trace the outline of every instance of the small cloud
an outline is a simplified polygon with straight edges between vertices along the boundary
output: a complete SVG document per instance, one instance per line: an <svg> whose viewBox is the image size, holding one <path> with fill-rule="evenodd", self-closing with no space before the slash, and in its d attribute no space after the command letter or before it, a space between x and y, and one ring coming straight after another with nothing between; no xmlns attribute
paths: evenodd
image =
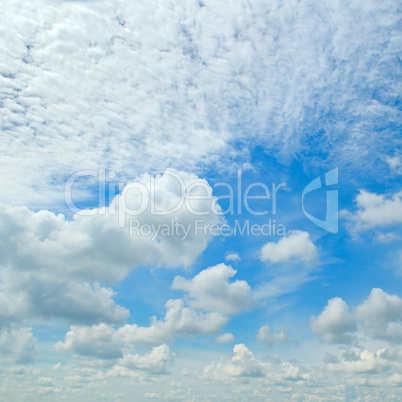
<svg viewBox="0 0 402 402"><path fill-rule="evenodd" d="M281 331L276 333L270 332L270 327L267 325L263 325L259 330L256 336L257 339L262 342L270 346L271 346L276 343L282 343L286 341L288 339L286 334L284 330Z"/></svg>
<svg viewBox="0 0 402 402"><path fill-rule="evenodd" d="M235 253L231 253L225 256L225 258L226 261L231 261L235 262L240 261L241 258L240 258L239 254Z"/></svg>
<svg viewBox="0 0 402 402"><path fill-rule="evenodd" d="M58 363L53 366L53 370L57 370L61 369L62 365L59 361Z"/></svg>
<svg viewBox="0 0 402 402"><path fill-rule="evenodd" d="M396 240L398 240L401 238L397 234L392 232L386 233L376 232L376 235L375 240L379 243L390 243Z"/></svg>
<svg viewBox="0 0 402 402"><path fill-rule="evenodd" d="M317 248L311 240L308 232L295 230L290 232L288 236L280 239L277 243L273 242L269 242L262 247L260 255L260 259L274 264L277 263L289 261L291 259L298 259L307 262L311 262L317 258Z"/></svg>
<svg viewBox="0 0 402 402"><path fill-rule="evenodd" d="M220 344L224 344L233 343L235 339L233 334L231 333L224 333L216 338L216 343Z"/></svg>
<svg viewBox="0 0 402 402"><path fill-rule="evenodd" d="M392 157L387 157L386 160L390 168L392 173L399 175L401 175L402 173L402 161L400 157L396 156Z"/></svg>

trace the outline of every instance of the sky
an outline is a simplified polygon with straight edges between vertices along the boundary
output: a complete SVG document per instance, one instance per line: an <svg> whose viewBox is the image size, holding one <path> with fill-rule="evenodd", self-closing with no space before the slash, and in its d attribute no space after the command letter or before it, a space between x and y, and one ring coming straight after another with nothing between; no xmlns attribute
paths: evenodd
<svg viewBox="0 0 402 402"><path fill-rule="evenodd" d="M218 401L402 401L402 161L401 138L402 9L400 1L348 0L231 0L159 0L155 2L119 0L44 1L0 0L0 358L0 401L142 401L153 400Z"/></svg>

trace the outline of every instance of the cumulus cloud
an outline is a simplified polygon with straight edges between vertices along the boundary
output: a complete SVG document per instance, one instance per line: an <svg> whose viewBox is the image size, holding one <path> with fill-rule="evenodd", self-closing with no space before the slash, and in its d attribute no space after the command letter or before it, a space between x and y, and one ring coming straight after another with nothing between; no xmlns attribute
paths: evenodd
<svg viewBox="0 0 402 402"><path fill-rule="evenodd" d="M345 373L374 373L384 369L390 369L390 363L382 356L386 349L382 349L374 352L357 347L341 350L340 357L336 362L328 363L327 367L329 371L335 371Z"/></svg>
<svg viewBox="0 0 402 402"><path fill-rule="evenodd" d="M365 301L355 309L356 313L356 319L361 322L364 327L364 329L369 335L379 339L384 339L394 343L402 343L402 299L396 295L391 295L385 292L381 289L375 288L371 292Z"/></svg>
<svg viewBox="0 0 402 402"><path fill-rule="evenodd" d="M301 260L305 262L309 262L314 261L317 257L317 248L311 240L308 232L295 230L290 232L287 236L282 238L277 242L269 242L262 247L260 257L262 261L266 261L274 264L275 263L286 262L292 259Z"/></svg>
<svg viewBox="0 0 402 402"><path fill-rule="evenodd" d="M190 174L170 171L156 177L144 176L126 186L120 195L116 196L108 208L81 211L70 221L63 216L47 211L34 212L25 207L12 207L0 204L0 235L3 240L0 246L0 259L2 287L0 294L0 303L3 308L0 314L0 322L37 318L62 317L75 324L110 323L122 323L130 314L125 308L115 305L113 299L114 293L112 289L101 286L100 282L114 282L123 278L133 269L140 265L151 264L173 266L187 266L192 263L208 244L210 236L202 231L196 232L194 226L198 211L203 213L202 218L205 225L218 223L220 217L211 211L213 197L201 199L182 199L183 187L201 188L206 191L212 190L207 183ZM133 230L132 219L136 223Z"/></svg>
<svg viewBox="0 0 402 402"><path fill-rule="evenodd" d="M263 325L258 331L256 337L258 340L270 346L276 343L282 343L286 341L287 340L287 336L284 330L276 333L275 332L271 332L270 329L269 325Z"/></svg>
<svg viewBox="0 0 402 402"><path fill-rule="evenodd" d="M127 185L120 194L115 197L108 208L79 211L72 221L67 221L63 215L57 215L48 211L40 211L35 213L24 207L12 207L0 205L1 235L4 240L1 246L1 263L13 265L14 269L38 271L43 270L56 271L60 274L94 280L111 281L121 280L133 267L146 264L190 265L205 248L209 240L209 235L205 236L203 230L194 231L195 221L200 218L194 211L202 212L203 225L219 223L219 216L212 211L213 198L184 202L183 187L188 188L193 185L199 185L211 190L206 181L198 179L195 175L182 172L165 171L165 174L154 177L145 175Z"/></svg>
<svg viewBox="0 0 402 402"><path fill-rule="evenodd" d="M165 371L167 366L172 360L174 355L170 349L167 345L161 345L153 348L149 353L143 356L136 354L126 354L123 358L119 360L116 366L112 370L112 374L114 371L118 372L120 367L127 368L131 370L140 370L149 371L155 373L161 373Z"/></svg>
<svg viewBox="0 0 402 402"><path fill-rule="evenodd" d="M70 331L65 336L64 342L58 342L56 345L56 349L63 351L72 351L77 354L84 356L95 357L103 359L109 359L122 357L121 345L116 338L115 331L111 326L102 323L98 325L89 327L71 327Z"/></svg>
<svg viewBox="0 0 402 402"><path fill-rule="evenodd" d="M165 316L162 320L154 318L149 327L140 327L136 325L126 325L119 329L118 332L126 342L146 344L156 344L166 342L172 342L177 336L188 336L212 334L217 333L220 329L226 325L229 319L224 315L218 312L202 313L184 305L184 301L180 299L170 300L166 303L167 312Z"/></svg>
<svg viewBox="0 0 402 402"><path fill-rule="evenodd" d="M369 295L366 300L351 311L345 301L340 298L334 298L330 300L320 315L311 317L310 322L312 331L321 335L326 342L333 343L350 343L356 340L358 335L374 339L385 340L393 344L397 344L401 343L402 329L402 299L396 295L391 295L378 288L374 288Z"/></svg>
<svg viewBox="0 0 402 402"><path fill-rule="evenodd" d="M184 337L200 335L216 334L220 329L226 325L228 321L227 317L217 312L203 313L187 307L181 299L169 300L166 304L166 313L163 319L152 318L150 326L146 327L139 326L135 324L127 324L115 330L112 326L101 323L93 326L72 326L70 331L66 334L64 342L58 342L56 347L60 350L72 352L84 356L89 356L109 359L121 356L124 348L131 347L135 345L158 345L172 342L178 337Z"/></svg>
<svg viewBox="0 0 402 402"><path fill-rule="evenodd" d="M255 358L252 352L243 344L236 344L233 349L233 356L231 360L228 364L220 363L217 364L213 363L205 368L205 375L210 376L219 377L223 375L231 377L248 376L264 376L269 368L269 365L263 363Z"/></svg>
<svg viewBox="0 0 402 402"><path fill-rule="evenodd" d="M173 355L168 346L164 344L154 347L148 354L142 355L131 353L134 345L129 343L125 343L119 333L112 327L105 324L98 324L100 325L89 327L72 327L70 331L66 334L64 342L57 342L56 349L60 351L73 352L79 356L97 359L102 359L109 363L111 369L107 375L127 375L130 371L141 370L159 373L165 371L167 364L171 362Z"/></svg>
<svg viewBox="0 0 402 402"><path fill-rule="evenodd" d="M129 312L126 308L116 305L113 299L114 293L112 289L100 286L97 282L91 284L65 278L56 278L51 274L31 273L21 272L19 276L8 268L4 275L4 291L0 295L9 304L7 321L22 320L29 318L40 319L50 319L54 317L64 318L71 323L83 323L87 324L103 322L112 323L123 323L129 316Z"/></svg>
<svg viewBox="0 0 402 402"><path fill-rule="evenodd" d="M11 325L6 327L0 328L0 353L2 357L1 364L10 367L14 364L25 364L30 363L37 354L37 351L35 347L35 339L30 328L25 327L18 325Z"/></svg>
<svg viewBox="0 0 402 402"><path fill-rule="evenodd" d="M209 311L217 311L226 314L235 314L245 310L249 310L253 305L251 289L247 282L238 280L231 283L227 281L236 274L236 271L231 267L224 264L220 264L209 268L202 271L190 280L177 276L174 280L172 287L174 289L181 289L189 293L190 303L193 307Z"/></svg>
<svg viewBox="0 0 402 402"><path fill-rule="evenodd" d="M352 341L352 337L351 334L357 329L355 320L352 314L350 313L348 305L342 299L337 297L329 300L327 305L321 314L316 317L314 315L310 320L312 331L316 333L321 334L325 341L332 343L347 343Z"/></svg>
<svg viewBox="0 0 402 402"><path fill-rule="evenodd" d="M352 214L345 215L351 223L353 232L358 232L371 230L375 228L382 228L398 224L402 222L402 194L401 192L388 196L369 192L361 189L355 200L357 208L357 211Z"/></svg>
<svg viewBox="0 0 402 402"><path fill-rule="evenodd" d="M293 364L287 362L283 364L280 360L270 362L261 360L255 357L253 353L243 344L236 344L233 349L233 356L229 362L222 361L218 363L213 362L205 367L204 372L204 376L211 379L223 381L239 377L263 377L268 381L273 383L282 384L291 381L298 381L303 382L309 380L310 374L305 370Z"/></svg>

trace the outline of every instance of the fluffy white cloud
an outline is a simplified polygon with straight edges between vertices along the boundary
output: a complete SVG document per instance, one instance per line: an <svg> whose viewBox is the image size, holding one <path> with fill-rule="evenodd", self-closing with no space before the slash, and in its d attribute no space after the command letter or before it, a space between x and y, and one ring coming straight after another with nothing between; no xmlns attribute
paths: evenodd
<svg viewBox="0 0 402 402"><path fill-rule="evenodd" d="M373 352L366 349L362 349L357 347L352 348L343 350L340 357L336 362L328 363L327 367L329 371L338 371L344 373L373 373L385 368L390 369L390 364L382 356L386 350L383 349Z"/></svg>
<svg viewBox="0 0 402 402"><path fill-rule="evenodd" d="M65 336L65 341L56 343L56 349L63 351L72 351L77 354L84 356L93 357L104 359L110 359L122 357L122 346L118 339L116 339L116 331L110 326L102 323L98 325L89 327L71 327L71 329Z"/></svg>
<svg viewBox="0 0 402 402"><path fill-rule="evenodd" d="M84 356L89 356L106 359L116 358L122 356L124 348L131 348L135 345L158 345L172 342L179 336L187 336L215 334L228 323L228 318L218 312L202 313L186 306L181 298L176 300L169 300L166 304L167 310L164 319L158 319L154 316L149 327L142 327L135 324L127 324L117 329L103 323L92 326L72 326L70 331L66 334L64 342L58 342L56 347L60 350L72 352Z"/></svg>
<svg viewBox="0 0 402 402"><path fill-rule="evenodd" d="M194 199L184 198L183 188L211 190L206 182L191 174L169 171L153 178L147 175L127 185L120 195L116 196L108 208L81 211L72 221L66 220L64 216L45 211L34 212L24 207L12 207L0 204L0 261L2 285L0 295L0 323L28 318L43 318L62 317L73 323L121 323L130 315L125 308L115 305L113 299L114 293L111 289L101 286L98 282L114 282L123 278L138 265L150 264L174 266L187 266L192 263L208 244L210 236L202 230L196 231L194 221L199 220L205 225L219 223L219 216L210 210L214 198ZM200 217L195 212L207 212Z"/></svg>
<svg viewBox="0 0 402 402"><path fill-rule="evenodd" d="M394 343L402 343L402 299L396 295L391 295L385 292L381 289L375 288L371 292L367 299L360 305L356 307L356 319L360 321L364 327L364 329L369 335L379 339L384 339Z"/></svg>
<svg viewBox="0 0 402 402"><path fill-rule="evenodd" d="M337 297L329 300L327 305L319 316L315 317L316 316L311 317L310 322L312 331L322 335L325 341L332 343L347 343L352 341L351 333L352 333L357 329L355 320L352 314L350 313L348 305L340 298Z"/></svg>
<svg viewBox="0 0 402 402"><path fill-rule="evenodd" d="M287 236L282 238L277 242L269 242L262 247L260 257L262 261L266 261L272 263L286 262L293 258L308 262L314 261L317 257L317 248L311 240L308 232L305 232L296 230L290 232Z"/></svg>
<svg viewBox="0 0 402 402"><path fill-rule="evenodd" d="M393 344L397 344L401 343L402 329L402 299L396 295L391 295L378 288L374 288L364 302L356 307L351 311L345 301L339 298L334 298L328 301L328 303L321 314L316 317L311 317L311 329L322 336L324 340L330 343L349 343L355 339L357 335L381 340L385 340Z"/></svg>
<svg viewBox="0 0 402 402"><path fill-rule="evenodd" d="M101 322L116 323L122 323L130 316L126 308L116 305L113 300L114 292L109 288L102 287L96 282L92 284L61 277L56 279L51 273L47 275L42 273L23 272L17 273L8 268L4 274L4 290L0 295L8 304L6 321L23 320L29 318L50 319L54 317L64 318L71 323L83 323L88 324Z"/></svg>
<svg viewBox="0 0 402 402"><path fill-rule="evenodd" d="M167 364L173 359L173 354L168 346L164 344L153 348L148 354L142 355L131 353L134 345L125 342L120 335L113 327L103 324L90 327L72 327L65 337L65 341L56 343L56 349L60 351L74 352L76 355L96 359L102 359L105 361L104 366L108 364L111 368L107 375L130 375L130 371L141 370L157 373L165 371Z"/></svg>
<svg viewBox="0 0 402 402"><path fill-rule="evenodd" d="M206 181L198 179L195 175L179 172L168 171L154 178L146 174L125 187L121 195L116 196L108 208L79 211L72 221L66 221L63 215L56 215L48 211L33 212L26 208L0 205L1 237L5 239L0 248L2 264L10 264L17 270L57 271L58 275L65 275L94 280L113 281L121 279L134 267L145 264L190 265L205 248L211 236L204 236L203 225L219 223L219 216L212 211L213 196L203 200L192 200L184 197L183 191L193 185L199 185L211 191ZM195 230L195 220L201 220L201 229ZM202 216L197 216L194 211L204 212Z"/></svg>
<svg viewBox="0 0 402 402"><path fill-rule="evenodd" d="M172 287L174 289L181 289L189 293L190 303L193 307L209 311L217 311L226 314L235 314L245 310L249 310L253 305L251 290L250 286L244 281L237 280L231 283L227 281L237 273L233 268L224 264L221 264L208 268L202 271L190 280L177 276L174 280Z"/></svg>
<svg viewBox="0 0 402 402"><path fill-rule="evenodd" d="M356 198L357 211L355 213L347 215L347 217L353 225L353 231L357 232L370 230L376 228L385 227L402 223L402 193L400 192L388 197L384 195L369 192L361 189Z"/></svg>
<svg viewBox="0 0 402 402"><path fill-rule="evenodd" d="M125 342L134 344L138 343L143 344L157 344L174 341L177 336L187 336L213 334L217 333L220 329L226 325L229 319L225 316L218 312L203 313L185 306L184 302L180 298L175 300L169 300L166 304L167 311L165 316L162 320L154 318L149 327L140 327L136 325L125 325L117 331Z"/></svg>
<svg viewBox="0 0 402 402"><path fill-rule="evenodd" d="M263 363L255 358L252 352L243 344L236 344L233 349L233 356L230 362L226 364L222 363L217 364L213 363L205 368L205 374L208 376L212 376L216 378L220 378L223 376L235 377L244 376L264 376L269 368L269 364Z"/></svg>
<svg viewBox="0 0 402 402"><path fill-rule="evenodd" d="M131 370L141 370L150 371L156 373L160 373L165 371L168 363L170 363L174 355L170 349L167 345L162 345L155 347L147 354L143 356L136 354L128 354L118 361L117 366L114 370L118 369L118 367L122 367L127 368Z"/></svg>
<svg viewBox="0 0 402 402"><path fill-rule="evenodd" d="M274 344L275 343L281 343L286 341L287 340L287 336L284 330L276 333L275 332L271 332L270 329L269 325L263 325L258 331L256 337L258 340L270 346Z"/></svg>
<svg viewBox="0 0 402 402"><path fill-rule="evenodd" d="M264 377L268 383L281 384L291 381L298 381L302 383L309 380L310 374L305 370L288 362L284 363L277 359L271 362L258 359L254 355L244 344L236 344L233 349L233 355L230 361L225 363L224 361L217 363L214 362L206 366L204 370L204 376L216 380L225 381L239 377Z"/></svg>

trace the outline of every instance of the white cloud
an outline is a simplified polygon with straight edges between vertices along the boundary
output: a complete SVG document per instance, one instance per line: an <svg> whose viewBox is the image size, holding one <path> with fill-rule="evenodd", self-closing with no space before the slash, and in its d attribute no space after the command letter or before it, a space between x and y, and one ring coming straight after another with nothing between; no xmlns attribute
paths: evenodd
<svg viewBox="0 0 402 402"><path fill-rule="evenodd" d="M361 189L356 198L357 212L346 216L351 222L353 226L353 231L357 232L370 230L374 228L385 227L402 223L402 192L396 193L388 197L384 195L369 192Z"/></svg>
<svg viewBox="0 0 402 402"><path fill-rule="evenodd" d="M109 288L102 287L97 283L91 284L65 278L55 278L51 273L47 275L42 273L22 272L17 273L8 268L4 274L4 293L0 293L0 296L10 304L7 321L20 320L31 318L43 320L58 317L66 319L69 323L83 323L88 324L101 322L116 323L122 323L130 315L126 308L116 305L113 300L114 292Z"/></svg>
<svg viewBox="0 0 402 402"><path fill-rule="evenodd" d="M102 287L98 282L114 282L122 279L133 269L140 265L152 264L170 266L189 266L207 246L211 236L195 229L195 220L201 219L188 208L189 204L179 204L181 194L180 179L185 187L193 184L202 185L204 189L210 189L207 183L190 174L170 171L153 179L149 176L142 176L138 181L127 184L120 196L115 197L109 208L86 210L84 215L76 215L72 221L67 221L64 216L47 211L34 212L24 207L11 207L0 204L0 236L3 240L0 245L0 265L3 269L2 282L0 323L27 318L44 318L61 317L74 324L103 322L110 323L122 323L130 314L125 308L115 305L113 300L114 292L110 288ZM212 199L192 200L190 206L194 211L206 211L202 218L205 225L219 223L219 216L211 211ZM153 196L155 211L166 211L177 205L176 211L162 215L152 214L150 200ZM132 213L142 202L146 207L140 216ZM129 224L133 218L140 227L133 231ZM156 229L154 234L141 231L143 226ZM135 186L144 190L148 198L135 191ZM163 228L167 228L169 232L163 232Z"/></svg>
<svg viewBox="0 0 402 402"><path fill-rule="evenodd" d="M174 289L181 289L189 293L190 303L193 307L209 311L217 311L226 314L235 314L245 310L249 310L253 305L251 290L250 286L244 281L237 280L231 283L227 281L237 273L233 268L224 264L221 264L205 269L189 280L179 276L175 277L172 287Z"/></svg>
<svg viewBox="0 0 402 402"><path fill-rule="evenodd" d="M219 344L235 343L234 342L235 339L233 334L231 333L224 333L216 338L216 342Z"/></svg>
<svg viewBox="0 0 402 402"><path fill-rule="evenodd" d="M37 354L37 351L35 347L35 340L30 328L28 328L16 325L12 325L6 327L0 328L0 343L1 365L9 367L15 363L22 364L30 363Z"/></svg>
<svg viewBox="0 0 402 402"><path fill-rule="evenodd" d="M402 174L402 162L400 157L396 156L392 157L388 156L387 158L386 156L386 161L388 164L392 172L393 173L398 175Z"/></svg>
<svg viewBox="0 0 402 402"><path fill-rule="evenodd" d="M118 362L116 366L112 369L111 373L115 372L119 372L119 368L127 368L130 370L140 370L149 371L155 373L160 373L165 372L167 366L172 360L174 355L170 349L167 345L161 345L153 348L149 353L143 356L136 354L127 354L122 358Z"/></svg>
<svg viewBox="0 0 402 402"><path fill-rule="evenodd" d="M178 336L188 336L214 334L227 324L228 318L220 313L216 312L203 313L185 306L184 302L180 298L175 300L169 300L166 304L167 311L165 316L162 320L154 318L149 327L140 327L134 324L121 327L118 331L119 335L126 342L134 344L157 344L171 342Z"/></svg>
<svg viewBox="0 0 402 402"><path fill-rule="evenodd" d="M195 183L211 189L205 181L199 179L194 175L181 172L169 171L153 179L148 174L127 185L119 196L115 197L109 208L86 210L75 216L73 221L66 221L63 215L56 215L48 211L33 212L26 208L0 205L1 235L4 240L1 246L1 261L24 270L57 270L60 274L95 280L110 281L120 280L133 268L139 265L155 263L177 266L182 265L189 266L205 248L211 236L204 236L203 230L195 231L195 221L200 219L183 202L180 180L186 188ZM191 201L191 208L197 211L207 211L202 217L202 225L219 223L219 217L211 211L212 197L208 199ZM152 206L157 211L167 211L163 214L152 213ZM179 229L172 228L172 220ZM168 212L177 205L176 211ZM142 194L135 188L141 188Z"/></svg>
<svg viewBox="0 0 402 402"><path fill-rule="evenodd" d="M376 235L375 240L379 243L390 243L396 240L400 240L401 239L400 236L395 233L391 232L386 233L376 232Z"/></svg>
<svg viewBox="0 0 402 402"><path fill-rule="evenodd" d="M317 257L317 248L311 240L308 232L305 232L296 230L290 232L287 236L280 239L277 243L269 242L262 247L260 257L262 261L266 261L272 263L286 262L292 259L298 259L307 262L314 261Z"/></svg>
<svg viewBox="0 0 402 402"><path fill-rule="evenodd" d="M356 347L344 350L341 354L341 358L336 362L327 364L328 371L336 371L344 373L371 373L376 372L384 368L390 368L389 364L382 356L385 350L384 349L374 352Z"/></svg>
<svg viewBox="0 0 402 402"><path fill-rule="evenodd" d="M110 376L118 375L120 376L133 374L131 372L137 370L149 371L155 373L165 372L167 364L171 362L174 354L171 352L169 347L165 344L154 347L148 354L142 355L132 353L133 345L129 343L125 343L119 333L113 327L103 324L98 325L90 327L72 327L65 337L65 341L56 343L56 349L60 351L73 352L79 356L95 359L101 359L105 360L104 367L110 366L111 368L107 375Z"/></svg>
<svg viewBox="0 0 402 402"><path fill-rule="evenodd" d="M364 326L364 329L369 335L379 339L384 339L394 343L402 343L402 299L396 295L391 295L385 292L381 289L375 288L371 292L367 299L360 305L356 307L356 319L360 321Z"/></svg>
<svg viewBox="0 0 402 402"><path fill-rule="evenodd" d="M402 329L402 299L396 295L391 295L378 288L374 288L364 302L357 306L351 311L345 301L340 298L334 298L328 301L328 303L321 314L316 317L312 316L310 321L312 331L321 335L326 342L333 343L349 343L356 340L361 337L387 341L392 344L397 344L401 343Z"/></svg>
<svg viewBox="0 0 402 402"><path fill-rule="evenodd" d="M229 362L222 361L218 363L213 362L205 367L204 372L204 377L221 381L225 381L239 377L264 377L269 383L278 384L283 384L287 382L299 381L301 383L309 380L310 374L305 370L288 362L284 363L277 360L271 362L258 359L254 355L244 344L236 344L233 349L233 356Z"/></svg>
<svg viewBox="0 0 402 402"><path fill-rule="evenodd" d="M155 166L196 169L203 163L221 167L236 157L235 139L247 140L251 147L258 142L285 156L306 152L312 161L311 149L328 153L328 163L345 161L356 167L375 163L371 155L392 149L396 133L391 127L398 119L393 75L388 73L397 67L400 38L398 27L398 3L383 4L370 0L364 8L358 0L336 4L265 2L238 2L229 8L222 1L178 1L173 8L166 0L155 10L149 3L105 0L101 2L61 2L56 5L42 0L27 4L24 0L3 1L0 25L5 28L1 39L1 131L1 171L9 171L0 177L3 201L18 204L29 201L30 205L61 203L64 178L79 169L105 167L116 170L126 178L151 169ZM372 133L373 126L384 128L379 136ZM326 134L314 136L317 130ZM330 114L334 119L323 119Z"/></svg>
<svg viewBox="0 0 402 402"><path fill-rule="evenodd" d="M269 325L263 325L258 331L256 337L258 340L270 346L276 343L281 343L286 341L287 340L287 336L284 330L276 333L275 332L271 332L270 329Z"/></svg>
<svg viewBox="0 0 402 402"><path fill-rule="evenodd" d="M185 337L199 335L215 334L228 323L228 318L218 312L202 313L185 306L183 299L169 300L166 304L167 311L163 319L152 318L150 326L142 327L135 324L127 324L117 329L103 323L92 326L72 326L70 330L66 335L64 342L57 342L57 349L72 352L80 355L108 359L122 357L124 349L131 348L135 345L158 345L172 342L178 337Z"/></svg>
<svg viewBox="0 0 402 402"><path fill-rule="evenodd" d="M327 305L321 314L316 317L315 316L311 317L310 322L312 331L323 336L324 340L330 343L350 343L354 338L350 335L357 329L355 320L352 314L350 313L348 305L340 298L337 297L329 300Z"/></svg>
<svg viewBox="0 0 402 402"><path fill-rule="evenodd" d="M255 358L251 351L243 344L236 344L233 349L233 356L230 362L226 364L222 363L213 363L205 368L204 374L209 377L220 378L226 376L230 377L249 376L264 376L269 368L269 364L263 363Z"/></svg>
<svg viewBox="0 0 402 402"><path fill-rule="evenodd" d="M240 257L238 253L230 253L225 256L225 260L228 261L236 262L240 260Z"/></svg>
<svg viewBox="0 0 402 402"><path fill-rule="evenodd" d="M93 357L104 359L113 359L122 357L122 346L116 336L116 331L110 326L103 323L98 325L89 327L77 327L73 326L65 336L65 341L56 343L56 349L63 351L72 351L77 354L84 356Z"/></svg>

